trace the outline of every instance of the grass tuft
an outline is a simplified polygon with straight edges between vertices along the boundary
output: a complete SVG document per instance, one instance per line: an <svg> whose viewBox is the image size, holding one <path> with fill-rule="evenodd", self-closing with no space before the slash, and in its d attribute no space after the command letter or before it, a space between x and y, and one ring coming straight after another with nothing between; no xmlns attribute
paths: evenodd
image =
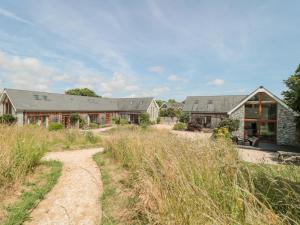
<svg viewBox="0 0 300 225"><path fill-rule="evenodd" d="M132 191L128 197L127 211L125 215L127 223L122 224L254 224L300 224L299 208L300 192L300 167L288 166L267 166L244 163L239 160L238 153L234 145L224 140L212 141L194 140L181 138L168 132L149 129L142 129L131 127L111 131L111 137L106 139L105 148L105 155L110 159L110 163L116 163L121 165L124 171L129 171L128 185ZM111 212L113 216L114 207L110 207ZM110 199L109 194L105 197Z"/></svg>
<svg viewBox="0 0 300 225"><path fill-rule="evenodd" d="M40 174L36 181L32 183L27 183L26 185L28 190L22 193L19 199L13 204L8 207L7 211L7 219L3 223L3 225L20 225L24 222L29 219L30 213L45 196L53 187L56 183L61 173L62 163L55 161L46 161L41 164L51 168L50 170Z"/></svg>

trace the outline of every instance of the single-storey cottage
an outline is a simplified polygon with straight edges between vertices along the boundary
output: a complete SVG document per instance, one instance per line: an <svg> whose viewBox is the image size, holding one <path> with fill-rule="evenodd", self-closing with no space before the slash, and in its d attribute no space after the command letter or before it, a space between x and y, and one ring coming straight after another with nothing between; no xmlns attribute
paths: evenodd
<svg viewBox="0 0 300 225"><path fill-rule="evenodd" d="M21 126L25 124L39 124L47 127L50 122L58 122L62 124L67 128L71 126L70 122L71 114L75 113L80 115L87 123L96 123L102 125L108 125L112 123L113 118L121 117L128 120L129 123L139 123L139 115L144 112L147 112L150 116L150 121L156 121L159 113L159 107L153 97L133 98L104 98L80 96L44 92L12 89L4 89L4 90L0 98L0 107L3 114L7 114L14 115L17 119L17 124Z"/></svg>
<svg viewBox="0 0 300 225"><path fill-rule="evenodd" d="M286 144L291 145L296 143L296 125L295 118L299 115L290 108L279 98L263 87L261 86L249 95L235 95L213 96L191 96L186 98L183 110L190 114L190 121L199 118L203 126L209 128L215 128L221 120L228 117L240 120L239 130L235 134L245 139L254 136L258 138L262 142L270 142L280 144Z"/></svg>

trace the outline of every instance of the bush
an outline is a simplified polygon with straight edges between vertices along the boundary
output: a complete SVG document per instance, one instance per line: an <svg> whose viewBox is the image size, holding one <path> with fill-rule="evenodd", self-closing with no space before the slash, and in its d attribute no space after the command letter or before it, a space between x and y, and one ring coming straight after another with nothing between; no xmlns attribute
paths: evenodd
<svg viewBox="0 0 300 225"><path fill-rule="evenodd" d="M179 117L179 122L184 123L188 123L190 118L188 113L184 112L182 112Z"/></svg>
<svg viewBox="0 0 300 225"><path fill-rule="evenodd" d="M70 120L71 125L76 125L76 124L80 119L80 118L79 114L75 113L73 113L72 115L71 113Z"/></svg>
<svg viewBox="0 0 300 225"><path fill-rule="evenodd" d="M96 123L90 123L89 126L91 129L95 129L99 128L99 125Z"/></svg>
<svg viewBox="0 0 300 225"><path fill-rule="evenodd" d="M231 133L238 130L239 126L239 120L234 119L230 118L225 118L227 119L223 119L218 125L218 128L227 128L230 133Z"/></svg>
<svg viewBox="0 0 300 225"><path fill-rule="evenodd" d="M6 115L0 116L0 123L9 124L11 124L17 121L17 118L12 115L8 114L4 114Z"/></svg>
<svg viewBox="0 0 300 225"><path fill-rule="evenodd" d="M49 131L55 131L60 130L64 128L62 124L55 122L51 122L53 123L49 123L48 128Z"/></svg>
<svg viewBox="0 0 300 225"><path fill-rule="evenodd" d="M213 132L213 137L217 139L220 138L230 139L231 137L231 135L227 127L223 127L219 128L215 128Z"/></svg>
<svg viewBox="0 0 300 225"><path fill-rule="evenodd" d="M118 125L125 125L129 124L128 120L124 118L118 117L114 118L113 117L113 122Z"/></svg>
<svg viewBox="0 0 300 225"><path fill-rule="evenodd" d="M120 121L120 125L125 125L129 124L128 120L123 118L121 118Z"/></svg>
<svg viewBox="0 0 300 225"><path fill-rule="evenodd" d="M85 139L86 137L87 142L94 144L97 142L97 137L91 132L87 132L85 135Z"/></svg>
<svg viewBox="0 0 300 225"><path fill-rule="evenodd" d="M191 121L191 122L188 123L187 130L192 131L201 131L203 127L202 122L201 124L201 120L200 118L196 118L196 119Z"/></svg>
<svg viewBox="0 0 300 225"><path fill-rule="evenodd" d="M151 124L150 119L150 115L147 113L141 113L139 117L139 124L144 127L149 126Z"/></svg>
<svg viewBox="0 0 300 225"><path fill-rule="evenodd" d="M80 117L79 120L79 126L82 130L83 127L84 129L85 127L87 124L87 123L84 119Z"/></svg>
<svg viewBox="0 0 300 225"><path fill-rule="evenodd" d="M187 129L187 125L184 123L178 122L180 123L176 123L173 128L175 130L186 130Z"/></svg>
<svg viewBox="0 0 300 225"><path fill-rule="evenodd" d="M157 119L157 124L160 124L161 118L159 116Z"/></svg>

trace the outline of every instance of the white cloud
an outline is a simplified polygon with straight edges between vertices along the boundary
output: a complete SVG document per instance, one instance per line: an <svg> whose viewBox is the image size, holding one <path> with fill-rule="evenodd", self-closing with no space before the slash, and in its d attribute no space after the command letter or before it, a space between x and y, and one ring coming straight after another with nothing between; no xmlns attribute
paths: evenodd
<svg viewBox="0 0 300 225"><path fill-rule="evenodd" d="M161 66L151 66L153 67L149 67L148 70L151 72L156 73L160 75L163 75L164 73L164 68Z"/></svg>
<svg viewBox="0 0 300 225"><path fill-rule="evenodd" d="M38 59L30 57L24 57L22 58L18 56L12 56L0 51L0 69L5 75L6 80L8 83L12 83L13 87L23 89L43 90L47 90L57 81L62 81L67 79L68 75L59 73L52 68L42 64Z"/></svg>
<svg viewBox="0 0 300 225"><path fill-rule="evenodd" d="M225 81L222 79L217 78L213 80L208 82L208 85L219 86L220 86L224 85Z"/></svg>
<svg viewBox="0 0 300 225"><path fill-rule="evenodd" d="M179 75L173 74L171 74L168 78L168 80L173 81L177 81L181 79L177 76Z"/></svg>
<svg viewBox="0 0 300 225"><path fill-rule="evenodd" d="M164 95L171 90L170 89L170 88L166 86L161 86L163 87L157 87L153 88L148 91L144 91L136 93L131 94L131 96L142 96L147 97L151 96L152 97L156 97Z"/></svg>
<svg viewBox="0 0 300 225"><path fill-rule="evenodd" d="M29 21L20 17L9 11L5 9L1 8L0 9L0 15L7 17L11 19L13 19L20 22L32 25L33 24Z"/></svg>

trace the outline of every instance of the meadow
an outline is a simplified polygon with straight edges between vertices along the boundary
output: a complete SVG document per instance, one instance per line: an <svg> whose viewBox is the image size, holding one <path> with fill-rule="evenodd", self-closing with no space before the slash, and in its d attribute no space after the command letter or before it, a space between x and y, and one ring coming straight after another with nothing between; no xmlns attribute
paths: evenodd
<svg viewBox="0 0 300 225"><path fill-rule="evenodd" d="M15 182L21 179L36 166L38 165L43 155L49 151L54 151L85 148L97 146L101 143L100 138L95 136L91 133L88 132L84 134L77 130L69 130L49 131L45 128L34 126L16 127L18 126L0 126L0 188Z"/></svg>
<svg viewBox="0 0 300 225"><path fill-rule="evenodd" d="M213 141L193 140L181 138L166 131L161 131L150 129L142 129L135 127L118 129L111 132L110 137L105 140L105 154L98 154L95 158L105 175L103 204L105 204L104 215L105 221L101 224L254 224L300 224L300 168L292 165L267 165L246 163L239 160L237 149L232 143L223 139ZM116 177L121 176L120 169L125 175L116 182Z"/></svg>

